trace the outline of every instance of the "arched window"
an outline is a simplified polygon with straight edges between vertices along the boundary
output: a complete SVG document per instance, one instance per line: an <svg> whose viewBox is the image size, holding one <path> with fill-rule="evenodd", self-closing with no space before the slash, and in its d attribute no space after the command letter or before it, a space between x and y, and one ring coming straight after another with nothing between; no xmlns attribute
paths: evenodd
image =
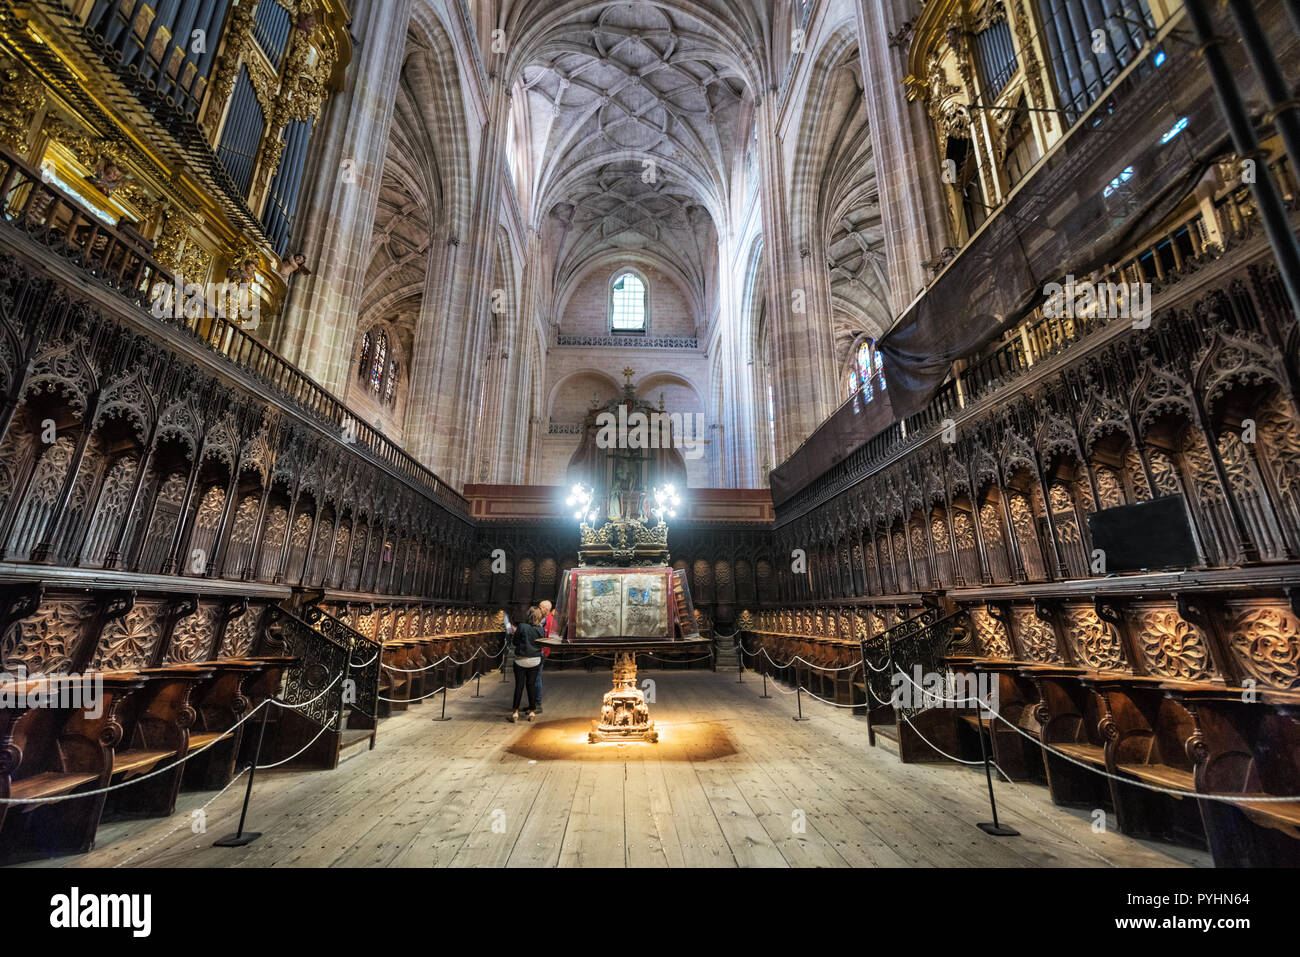
<svg viewBox="0 0 1300 957"><path fill-rule="evenodd" d="M369 384L371 392L377 395L381 393L388 355L388 343L386 333L381 330L376 336L374 346L374 354L369 375Z"/></svg>
<svg viewBox="0 0 1300 957"><path fill-rule="evenodd" d="M363 335L357 365L358 377L363 386L375 400L388 405L395 405L401 364L395 355L386 329L381 325L372 328Z"/></svg>
<svg viewBox="0 0 1300 957"><path fill-rule="evenodd" d="M624 272L615 277L611 285L610 324L611 331L616 334L645 334L647 326L647 291L645 283L638 275L630 272Z"/></svg>
<svg viewBox="0 0 1300 957"><path fill-rule="evenodd" d="M884 390L883 358L875 346L874 340L864 338L858 345L851 361L846 381L846 397L851 396L860 390L864 391L864 398L869 401L877 390Z"/></svg>
<svg viewBox="0 0 1300 957"><path fill-rule="evenodd" d="M370 365L370 355L372 347L372 338L370 332L366 332L363 336L359 360L358 375L364 380Z"/></svg>
<svg viewBox="0 0 1300 957"><path fill-rule="evenodd" d="M384 390L384 395L385 401L391 404L394 400L399 369L399 361L395 358L390 360L389 365L387 383Z"/></svg>

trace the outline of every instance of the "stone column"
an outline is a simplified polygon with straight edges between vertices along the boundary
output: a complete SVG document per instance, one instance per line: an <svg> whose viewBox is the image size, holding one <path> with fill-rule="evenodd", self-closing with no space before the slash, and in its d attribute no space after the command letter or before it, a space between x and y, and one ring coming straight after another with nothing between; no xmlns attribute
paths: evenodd
<svg viewBox="0 0 1300 957"><path fill-rule="evenodd" d="M467 237L451 233L439 273L431 271L417 331L416 354L412 370L413 389L407 424L413 454L455 488L473 477L481 387L485 381L483 363L490 336L492 280L499 220L502 170L510 97L500 78L493 78L489 84L486 120L478 144L477 175ZM495 390L507 384L487 381L488 388Z"/></svg>
<svg viewBox="0 0 1300 957"><path fill-rule="evenodd" d="M296 233L313 275L297 277L283 320L273 334L274 345L290 360L341 399L345 393L370 245L413 0L355 0L351 30L358 43L345 90L331 97L324 121L314 138L313 151L317 156L310 182L303 192L304 218Z"/></svg>
<svg viewBox="0 0 1300 957"><path fill-rule="evenodd" d="M913 0L855 0L867 111L878 184L890 291L895 317L918 295L929 277L922 263L937 256L948 243L946 206L940 187L940 168L934 140L922 103L908 102L904 85L912 20L919 16L921 5Z"/></svg>
<svg viewBox="0 0 1300 957"><path fill-rule="evenodd" d="M721 330L720 357L723 381L724 409L715 410L724 427L726 473L723 481L734 488L756 488L765 485L765 476L761 474L761 458L757 424L760 420L759 403L751 362L760 360L754 353L753 332L747 319L742 313L744 306L743 282L747 272L743 251L736 246L730 224L718 224L720 234L719 261L722 265L718 291Z"/></svg>
<svg viewBox="0 0 1300 957"><path fill-rule="evenodd" d="M760 189L765 239L765 260L774 390L776 405L782 412L775 457L779 464L835 409L836 388L830 314L817 311L818 298L805 282L807 270L792 248L786 181L776 122L777 102L770 96L756 106L760 149Z"/></svg>

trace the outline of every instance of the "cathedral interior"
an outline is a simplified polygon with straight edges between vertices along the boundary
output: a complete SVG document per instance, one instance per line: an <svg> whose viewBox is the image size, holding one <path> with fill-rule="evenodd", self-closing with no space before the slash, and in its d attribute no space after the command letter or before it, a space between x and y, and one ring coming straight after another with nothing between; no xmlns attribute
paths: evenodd
<svg viewBox="0 0 1300 957"><path fill-rule="evenodd" d="M1300 863L1300 3L1277 0L0 0L0 863L36 868L137 866L942 867L1264 868Z"/></svg>

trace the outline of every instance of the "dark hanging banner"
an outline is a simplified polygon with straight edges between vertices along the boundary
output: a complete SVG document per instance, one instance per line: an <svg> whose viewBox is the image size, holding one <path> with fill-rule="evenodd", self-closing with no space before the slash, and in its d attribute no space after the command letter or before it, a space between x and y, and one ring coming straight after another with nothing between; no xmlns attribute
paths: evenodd
<svg viewBox="0 0 1300 957"><path fill-rule="evenodd" d="M883 357L890 409L852 399L839 409L807 439L798 451L769 475L774 501L778 506L895 422L923 410L946 380L954 360L977 353L1042 302L1044 285L1112 265L1108 257L1138 241L1186 200L1215 157L1227 147L1227 131L1201 60L1177 36L1149 44L1130 72L1096 106L993 217L979 234L877 343ZM1239 77L1254 78L1239 49L1229 49ZM1052 123L1061 124L1064 118L1054 113Z"/></svg>
<svg viewBox="0 0 1300 957"><path fill-rule="evenodd" d="M958 257L879 342L896 413L903 418L922 410L945 380L953 360L968 356L987 345L1041 302L1043 286L1072 274L1081 278L1108 264L1109 256L1141 238L1186 199L1213 159L1225 146L1227 132L1200 61L1180 43L1150 46L1130 73L1066 139ZM1164 47L1177 45L1177 55Z"/></svg>

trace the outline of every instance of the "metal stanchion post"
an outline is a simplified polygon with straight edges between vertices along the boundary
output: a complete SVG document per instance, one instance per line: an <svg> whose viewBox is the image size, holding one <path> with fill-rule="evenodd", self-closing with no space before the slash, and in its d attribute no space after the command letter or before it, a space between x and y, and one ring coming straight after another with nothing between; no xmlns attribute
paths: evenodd
<svg viewBox="0 0 1300 957"><path fill-rule="evenodd" d="M799 721L805 721L809 719L802 715L802 707L801 703L802 699L802 686L797 684L797 697L798 715L793 717L792 720Z"/></svg>
<svg viewBox="0 0 1300 957"><path fill-rule="evenodd" d="M446 715L446 708L447 688L444 684L442 691L442 696L441 715L433 719L435 721L448 721L452 719Z"/></svg>
<svg viewBox="0 0 1300 957"><path fill-rule="evenodd" d="M768 699L771 697L767 691L767 676L765 671L762 675L763 685L763 693L761 696L762 699Z"/></svg>
<svg viewBox="0 0 1300 957"><path fill-rule="evenodd" d="M253 832L243 833L252 792L255 774L260 757L270 706L269 700L262 705L265 709L259 725L259 735L253 760L249 770L249 775L238 827L236 833L227 835L214 842L213 847L239 847L248 845L260 837L262 832Z"/></svg>
<svg viewBox="0 0 1300 957"><path fill-rule="evenodd" d="M480 672L475 675L476 685L476 693L470 697L477 699L484 697L481 693L481 681L482 673Z"/></svg>
<svg viewBox="0 0 1300 957"><path fill-rule="evenodd" d="M992 782L989 753L984 741L983 704L977 701L977 717L979 724L979 735L993 820L992 822L978 823L977 826L986 833L995 836L1019 836L1019 832L1013 828L999 824Z"/></svg>

